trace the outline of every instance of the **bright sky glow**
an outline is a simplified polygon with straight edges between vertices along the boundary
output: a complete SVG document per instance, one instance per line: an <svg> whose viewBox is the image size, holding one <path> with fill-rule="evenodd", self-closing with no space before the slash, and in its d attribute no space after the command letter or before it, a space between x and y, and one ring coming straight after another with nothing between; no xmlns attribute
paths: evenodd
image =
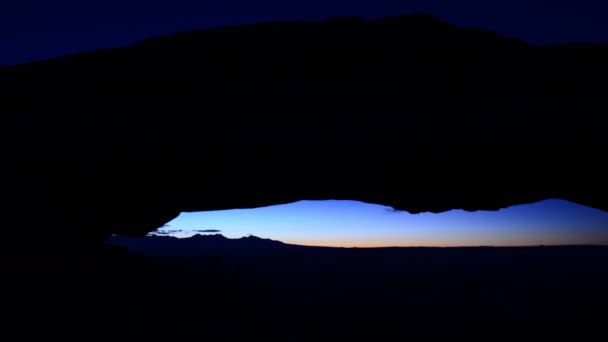
<svg viewBox="0 0 608 342"><path fill-rule="evenodd" d="M497 211L466 212L461 210L454 210L439 214L428 213L413 215L406 212L395 212L389 207L353 201L301 201L289 204L252 209L183 213L159 231L173 231L168 235L186 237L196 234L198 230L218 230L228 238L238 238L249 234L295 244L325 246L356 247L406 246L483 246L585 244L608 244L608 213L562 200L548 200L536 203L511 207Z"/></svg>

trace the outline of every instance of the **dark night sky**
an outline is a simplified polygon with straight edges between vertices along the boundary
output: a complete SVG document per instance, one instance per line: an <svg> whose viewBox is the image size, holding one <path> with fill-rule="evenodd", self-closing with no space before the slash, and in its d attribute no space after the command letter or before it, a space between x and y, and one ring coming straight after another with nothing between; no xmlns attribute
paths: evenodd
<svg viewBox="0 0 608 342"><path fill-rule="evenodd" d="M608 2L599 0L356 0L225 0L219 1L197 0L86 0L1 0L0 5L0 65L7 65L48 58L75 52L123 45L149 37L190 29L273 20L312 20L345 15L362 15L370 18L416 12L430 12L456 25L486 28L535 43L576 42L608 42Z"/></svg>

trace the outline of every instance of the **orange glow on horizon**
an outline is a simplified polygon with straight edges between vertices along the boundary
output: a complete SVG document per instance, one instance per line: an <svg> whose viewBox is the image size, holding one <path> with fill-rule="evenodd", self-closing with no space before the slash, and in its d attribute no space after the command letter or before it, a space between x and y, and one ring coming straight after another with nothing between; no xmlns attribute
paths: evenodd
<svg viewBox="0 0 608 342"><path fill-rule="evenodd" d="M589 245L588 241L579 241L571 239L558 239L551 241L544 241L540 239L531 241L529 240L515 239L504 241L489 240L487 241L476 241L473 243L464 239L457 239L453 241L446 241L438 242L437 239L426 239L403 241L396 241L392 239L363 240L359 241L355 240L339 239L299 239L283 241L285 243L298 245L318 247L358 248L375 248L398 247L478 247L482 246L501 247L515 247L563 245Z"/></svg>

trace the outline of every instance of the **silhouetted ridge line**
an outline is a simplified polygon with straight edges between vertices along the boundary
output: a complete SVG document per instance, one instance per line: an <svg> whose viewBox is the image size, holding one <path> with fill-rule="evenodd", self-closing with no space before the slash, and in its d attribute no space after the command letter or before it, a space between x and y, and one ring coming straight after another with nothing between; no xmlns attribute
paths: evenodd
<svg viewBox="0 0 608 342"><path fill-rule="evenodd" d="M393 40L393 44L419 43L432 47L437 43L456 46L456 44L488 44L493 47L502 44L509 47L528 46L525 42L482 29L459 28L445 22L435 15L424 13L397 16L389 16L379 19L368 19L356 16L331 18L319 21L275 21L217 27L213 28L189 30L151 38L120 47L114 47L71 54L43 61L26 63L14 66L19 69L51 63L98 63L115 62L120 58L128 59L129 51L138 51L145 55L161 49L178 49L174 52L178 54L184 49L200 49L209 52L214 48L231 48L224 41L247 45L252 44L285 47L301 44L314 43L315 38L319 43L328 38L343 38L348 43L364 46L373 42L371 35L385 35ZM341 35L356 34L358 39L350 39L346 36L334 36ZM342 41L333 41L339 45L343 45ZM97 59L102 57L105 61Z"/></svg>

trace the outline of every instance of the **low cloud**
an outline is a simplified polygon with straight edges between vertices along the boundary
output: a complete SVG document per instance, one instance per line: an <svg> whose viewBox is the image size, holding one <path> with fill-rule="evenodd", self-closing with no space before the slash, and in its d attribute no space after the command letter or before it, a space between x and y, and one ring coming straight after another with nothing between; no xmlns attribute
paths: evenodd
<svg viewBox="0 0 608 342"><path fill-rule="evenodd" d="M203 230L193 230L194 232L207 233L217 233L221 232L221 230L213 229L207 229Z"/></svg>
<svg viewBox="0 0 608 342"><path fill-rule="evenodd" d="M153 232L152 233L156 235L167 235L179 232L180 232L184 231L180 229L173 229L169 230L161 230Z"/></svg>

